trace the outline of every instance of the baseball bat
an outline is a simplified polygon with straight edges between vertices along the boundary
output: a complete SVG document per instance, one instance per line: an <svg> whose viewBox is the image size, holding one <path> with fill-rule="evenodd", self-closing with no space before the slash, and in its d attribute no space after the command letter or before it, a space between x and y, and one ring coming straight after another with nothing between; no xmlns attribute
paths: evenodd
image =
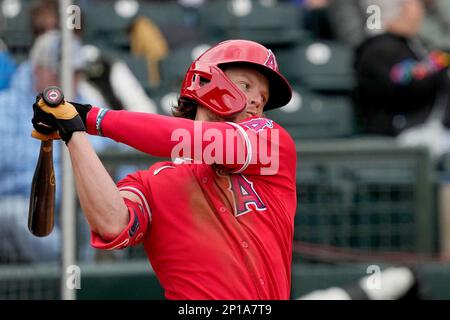
<svg viewBox="0 0 450 320"><path fill-rule="evenodd" d="M28 220L28 227L31 233L38 237L44 237L50 234L54 226L54 217L55 201L56 185L53 162L53 139L46 141L42 140L37 164L35 170L31 186L30 202ZM57 107L64 99L62 91L57 87L49 87L44 90L42 97L45 103L51 107Z"/></svg>

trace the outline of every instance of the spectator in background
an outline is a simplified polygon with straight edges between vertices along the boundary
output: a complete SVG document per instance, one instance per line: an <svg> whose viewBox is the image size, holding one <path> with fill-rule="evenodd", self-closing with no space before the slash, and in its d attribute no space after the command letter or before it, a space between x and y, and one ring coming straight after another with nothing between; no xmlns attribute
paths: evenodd
<svg viewBox="0 0 450 320"><path fill-rule="evenodd" d="M95 101L99 107L111 106L117 109L125 109L135 111L156 113L157 109L154 102L149 98L139 82L124 62L107 59L98 48L91 45L80 48L78 54L82 54L87 64L88 77L83 77L79 79L78 89L81 95L89 101ZM57 0L34 0L31 5L30 14L30 18L32 33L34 38L39 36L47 31L59 29L59 8ZM18 66L18 68L22 74L28 74L31 80L31 67L28 60ZM74 30L75 36L82 40L83 32L83 28ZM81 3L88 11L89 1L85 1ZM82 16L81 21L83 26L84 19ZM23 79L28 79L24 75Z"/></svg>
<svg viewBox="0 0 450 320"><path fill-rule="evenodd" d="M148 78L151 87L158 87L160 83L160 76L159 67L160 61L164 59L167 55L169 50L169 47L167 42L159 27L147 17L137 17L133 22L130 31L130 46L132 54L138 56L144 56L147 62L148 68Z"/></svg>
<svg viewBox="0 0 450 320"><path fill-rule="evenodd" d="M58 5L56 0L32 0L29 11L30 24L32 35L32 42L34 43L35 39L48 31L57 30L59 25ZM21 83L16 83L16 85L25 88L29 88L33 87L32 81L33 77L33 71L29 59L24 60L17 67L14 78L20 79Z"/></svg>
<svg viewBox="0 0 450 320"><path fill-rule="evenodd" d="M28 63L32 71L30 76L26 69L21 69L13 75L10 88L0 92L0 117L3 121L0 131L0 146L4 151L0 159L0 261L11 262L58 261L60 252L60 234L58 214L56 215L54 231L47 237L43 238L33 237L27 227L29 198L32 179L38 156L40 142L30 137L30 132L32 125L29 120L33 112L29 105L34 103L36 95L49 85L59 85L58 77L60 65L60 35L58 31L50 31L36 38L30 54ZM78 92L77 85L81 78L84 62L80 55L74 54L72 62L73 67L76 72L74 78L75 92ZM54 160L56 181L61 182L60 161L60 143L56 142L54 146ZM102 150L110 144L100 139L92 140L97 150ZM81 45L79 41L73 41L73 52L79 52ZM77 94L76 99L86 101L83 96ZM57 203L59 198L60 188L57 188Z"/></svg>
<svg viewBox="0 0 450 320"><path fill-rule="evenodd" d="M380 33L367 39L356 49L355 66L358 84L355 93L355 101L359 114L359 118L364 132L396 136L408 129L413 128L437 117L442 123L442 114L449 105L449 84L448 69L450 62L450 56L442 51L426 48L417 36L421 27L425 11L423 4L420 0L368 0L366 4L376 4L381 8L382 30L375 30ZM439 155L445 149L450 150L449 139L437 139L436 137L423 143L442 141L439 146L433 145L432 150L435 155Z"/></svg>
<svg viewBox="0 0 450 320"><path fill-rule="evenodd" d="M59 29L59 23L58 4L56 0L34 0L31 4L30 10L31 28L33 40L40 36L48 31L55 30Z"/></svg>
<svg viewBox="0 0 450 320"><path fill-rule="evenodd" d="M420 36L430 43L432 45L438 48L449 51L450 49L450 1L446 0L423 0L425 4L426 9L426 13L425 17L424 22L420 31Z"/></svg>
<svg viewBox="0 0 450 320"><path fill-rule="evenodd" d="M0 38L0 91L9 87L10 84L10 80L15 70L16 66L16 65L13 59L8 52L7 48L3 41Z"/></svg>
<svg viewBox="0 0 450 320"><path fill-rule="evenodd" d="M54 30L59 30L60 21L58 0L33 0L30 7L30 21L33 40L46 32ZM88 99L93 98L101 104L99 105L104 105L102 97L100 93L96 92L96 90L83 79L80 79L80 91L84 91ZM26 62L19 65L20 72L27 73L31 76L31 67L29 63ZM81 38L81 30L75 30L74 31L76 36Z"/></svg>
<svg viewBox="0 0 450 320"><path fill-rule="evenodd" d="M330 0L329 9L328 11L330 24L335 38L349 46L355 48L363 42L372 32L367 29L367 19L375 12L371 11L367 12L367 8L371 5L377 5L377 1L357 0ZM425 6L425 11L424 20L417 35L432 45L438 48L450 50L450 1L446 0L421 0Z"/></svg>
<svg viewBox="0 0 450 320"><path fill-rule="evenodd" d="M0 91L9 87L10 80L16 68L16 64L13 58L10 54L6 45L0 37ZM6 25L4 16L2 10L0 10L0 35L2 34Z"/></svg>

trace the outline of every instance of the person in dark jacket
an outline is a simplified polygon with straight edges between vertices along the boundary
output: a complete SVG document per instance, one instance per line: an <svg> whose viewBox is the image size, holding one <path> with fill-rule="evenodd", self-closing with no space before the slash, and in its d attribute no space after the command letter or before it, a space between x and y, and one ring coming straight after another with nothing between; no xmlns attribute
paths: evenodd
<svg viewBox="0 0 450 320"><path fill-rule="evenodd" d="M429 117L438 100L444 110L450 102L446 95L449 91L449 83L448 68L450 64L450 56L442 51L429 49L418 39L417 35L420 29L424 14L424 7L421 0L368 0L366 5L376 5L380 8L381 30L376 30L376 34L366 40L355 50L355 68L358 84L354 93L355 103L361 128L364 133L371 133L396 136L406 129L424 123Z"/></svg>

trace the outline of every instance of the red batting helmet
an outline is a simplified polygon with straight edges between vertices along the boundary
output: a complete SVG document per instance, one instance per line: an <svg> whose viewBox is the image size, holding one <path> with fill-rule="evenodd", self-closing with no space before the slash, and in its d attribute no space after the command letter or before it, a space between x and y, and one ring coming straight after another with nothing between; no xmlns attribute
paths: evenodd
<svg viewBox="0 0 450 320"><path fill-rule="evenodd" d="M227 117L242 111L245 107L247 99L244 93L235 85L229 79L221 69L224 65L234 63L242 63L250 65L262 73L269 80L269 99L264 109L265 111L286 105L290 101L292 94L291 88L287 80L280 74L275 56L272 51L260 44L252 41L244 40L231 40L222 42L206 51L197 59L190 66L186 74L182 85L180 97L191 99L208 108L219 115ZM207 80L206 84L200 83L200 79Z"/></svg>

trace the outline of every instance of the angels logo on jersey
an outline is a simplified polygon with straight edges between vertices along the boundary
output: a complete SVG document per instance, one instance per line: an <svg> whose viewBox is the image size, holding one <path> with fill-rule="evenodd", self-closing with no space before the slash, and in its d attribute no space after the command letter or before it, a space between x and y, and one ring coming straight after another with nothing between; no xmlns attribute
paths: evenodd
<svg viewBox="0 0 450 320"><path fill-rule="evenodd" d="M273 128L273 121L269 119L265 118L257 118L246 121L245 121L239 124L253 130L258 133L259 132L265 128L267 127L269 128Z"/></svg>
<svg viewBox="0 0 450 320"><path fill-rule="evenodd" d="M271 50L269 48L268 52L268 56L265 63L263 64L273 70L277 71L278 69L277 61L276 60L275 56Z"/></svg>

